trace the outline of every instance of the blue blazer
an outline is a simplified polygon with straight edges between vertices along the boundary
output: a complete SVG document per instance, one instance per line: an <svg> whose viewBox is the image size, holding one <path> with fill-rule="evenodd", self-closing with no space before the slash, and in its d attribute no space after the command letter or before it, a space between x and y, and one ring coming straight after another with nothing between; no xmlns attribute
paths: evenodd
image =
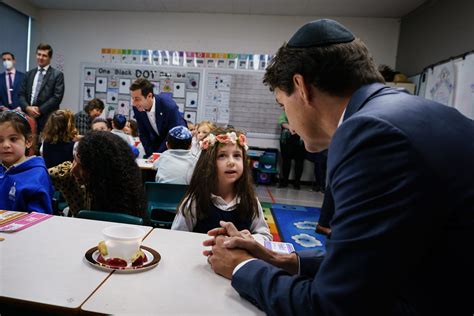
<svg viewBox="0 0 474 316"><path fill-rule="evenodd" d="M13 109L20 106L19 99L19 91L22 83L25 77L25 73L16 70L13 85L12 103L13 104L9 105L8 101L7 82L6 77L4 72L0 74L0 106L5 106L11 109Z"/></svg>
<svg viewBox="0 0 474 316"><path fill-rule="evenodd" d="M169 130L176 126L188 126L180 113L177 105L172 98L162 95L155 95L155 113L157 128L159 132L159 136L152 127L147 115L146 111L140 112L134 106L133 108L135 119L136 119L139 131L139 137L145 150L147 156L150 156L154 152L162 152L166 150L166 138Z"/></svg>
<svg viewBox="0 0 474 316"><path fill-rule="evenodd" d="M327 243L327 252L324 259L316 253L300 253L300 276L292 276L260 260L250 261L233 275L232 284L235 289L270 315L472 315L474 308L472 285L474 281L474 257L472 253L474 238L474 122L452 108L378 84L363 86L354 93L346 109L343 122L336 131L329 148L328 163L328 185L334 197L335 213L331 223L332 233Z"/></svg>

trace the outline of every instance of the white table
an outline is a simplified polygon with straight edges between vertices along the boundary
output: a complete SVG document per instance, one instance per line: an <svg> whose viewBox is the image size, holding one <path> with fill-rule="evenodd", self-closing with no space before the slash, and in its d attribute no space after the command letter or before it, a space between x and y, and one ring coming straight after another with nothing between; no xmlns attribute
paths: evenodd
<svg viewBox="0 0 474 316"><path fill-rule="evenodd" d="M136 162L140 169L145 170L152 170L153 168L153 163L148 161L148 159L137 158L136 161Z"/></svg>
<svg viewBox="0 0 474 316"><path fill-rule="evenodd" d="M84 255L87 250L97 245L99 241L103 240L102 229L115 223L63 217L54 216L21 231L13 233L0 233L5 240L0 242L0 304L5 303L16 306L32 305L31 309L58 309L69 314L78 313L80 306L111 273L96 269L85 261ZM141 226L147 233L153 228Z"/></svg>
<svg viewBox="0 0 474 316"><path fill-rule="evenodd" d="M209 238L204 234L158 229L154 229L144 241L143 245L148 246L156 250L161 254L162 258L158 266L150 270L131 274L123 274L113 273L109 279L91 296L81 308L82 311L104 313L118 315L122 314L137 315L247 315L264 315L261 311L240 296L231 286L230 281L214 273L208 264L206 259L202 254L202 241Z"/></svg>

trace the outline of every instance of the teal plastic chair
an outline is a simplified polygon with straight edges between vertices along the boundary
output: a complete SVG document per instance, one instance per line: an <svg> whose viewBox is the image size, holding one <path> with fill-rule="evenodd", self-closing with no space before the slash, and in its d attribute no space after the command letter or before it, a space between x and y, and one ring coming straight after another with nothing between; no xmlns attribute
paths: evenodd
<svg viewBox="0 0 474 316"><path fill-rule="evenodd" d="M58 215L63 216L64 214L63 212L66 207L68 207L68 204L64 197L60 191L54 191L53 200L53 215Z"/></svg>
<svg viewBox="0 0 474 316"><path fill-rule="evenodd" d="M80 210L75 217L87 219L106 221L111 222L123 223L128 224L143 225L144 221L143 218L138 217L127 214L111 212L100 211L84 210Z"/></svg>
<svg viewBox="0 0 474 316"><path fill-rule="evenodd" d="M267 184L273 182L275 176L278 172L278 165L277 161L278 155L278 150L273 150L267 149L264 154L260 156L258 164L257 179L257 183Z"/></svg>
<svg viewBox="0 0 474 316"><path fill-rule="evenodd" d="M266 151L259 159L259 164L258 164L260 173L261 172L268 173L278 173L277 162L277 152Z"/></svg>
<svg viewBox="0 0 474 316"><path fill-rule="evenodd" d="M147 218L154 227L166 228L170 228L176 214L177 207L184 195L189 185L164 183L146 182L145 185L146 196L148 204L147 207Z"/></svg>

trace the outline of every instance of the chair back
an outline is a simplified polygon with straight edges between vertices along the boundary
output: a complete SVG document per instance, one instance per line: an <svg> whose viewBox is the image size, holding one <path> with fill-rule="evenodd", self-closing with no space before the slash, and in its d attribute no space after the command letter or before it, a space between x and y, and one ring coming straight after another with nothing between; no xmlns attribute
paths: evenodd
<svg viewBox="0 0 474 316"><path fill-rule="evenodd" d="M184 195L189 185L179 184L162 183L150 182L146 182L145 187L147 202L147 218L154 227L170 228L175 216L177 207Z"/></svg>
<svg viewBox="0 0 474 316"><path fill-rule="evenodd" d="M265 151L263 155L259 157L259 164L258 162L259 170L260 172L269 173L278 173L277 162L278 152L270 151Z"/></svg>
<svg viewBox="0 0 474 316"><path fill-rule="evenodd" d="M77 213L77 217L80 218L98 220L112 222L123 223L128 224L143 225L144 221L143 218L138 217L127 214L121 213L109 212L103 211L81 210Z"/></svg>

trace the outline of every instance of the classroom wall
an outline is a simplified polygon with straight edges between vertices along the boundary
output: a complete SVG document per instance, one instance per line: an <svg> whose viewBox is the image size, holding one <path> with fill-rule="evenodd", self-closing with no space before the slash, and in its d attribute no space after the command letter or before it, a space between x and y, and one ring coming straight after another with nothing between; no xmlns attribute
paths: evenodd
<svg viewBox="0 0 474 316"><path fill-rule="evenodd" d="M64 69L66 93L61 107L79 111L80 77L80 62L100 62L100 48L135 48L198 51L272 54L302 25L319 17L260 16L256 15L201 14L142 12L40 10L37 23L40 40L51 44L56 53L64 57ZM377 63L382 63L394 67L395 65L399 33L399 19L363 18L334 18L348 27L368 45ZM279 148L278 139L249 139L252 146ZM311 180L313 176L310 164L304 173L303 180Z"/></svg>
<svg viewBox="0 0 474 316"><path fill-rule="evenodd" d="M474 1L470 0L459 0L455 1L445 0L431 0L414 12L405 17L401 21L400 36L396 66L397 70L402 72L409 76L415 75L421 72L425 67L450 57L455 56L474 49L474 38L471 33L474 29L474 20L471 15L474 11Z"/></svg>
<svg viewBox="0 0 474 316"><path fill-rule="evenodd" d="M140 48L197 51L205 51L247 53L264 53L271 54L303 24L316 18L244 15L127 12L40 10L38 25L40 34L40 40L51 44L56 53L64 56L64 68L66 91L63 105L74 110L78 109L79 98L80 62L100 62L100 49L105 47L116 48ZM394 19L346 18L340 18L339 21L350 28L368 44L377 62L395 66L399 29L399 21Z"/></svg>

